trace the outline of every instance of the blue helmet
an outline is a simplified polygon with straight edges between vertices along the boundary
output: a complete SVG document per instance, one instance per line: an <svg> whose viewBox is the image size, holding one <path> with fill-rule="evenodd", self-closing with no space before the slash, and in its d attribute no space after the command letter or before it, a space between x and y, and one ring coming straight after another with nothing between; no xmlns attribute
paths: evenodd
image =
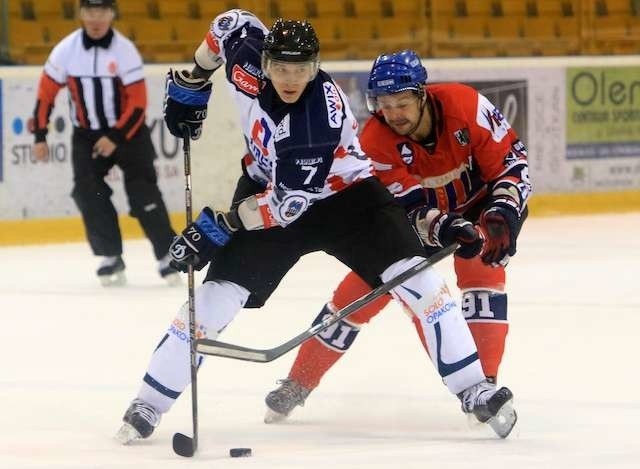
<svg viewBox="0 0 640 469"><path fill-rule="evenodd" d="M414 90L421 93L427 80L427 71L421 63L420 57L413 50L404 50L399 52L390 54L383 54L377 57L372 67L369 77L367 89L367 103L370 111L374 112L376 108L376 98L379 96L393 94L408 90Z"/></svg>

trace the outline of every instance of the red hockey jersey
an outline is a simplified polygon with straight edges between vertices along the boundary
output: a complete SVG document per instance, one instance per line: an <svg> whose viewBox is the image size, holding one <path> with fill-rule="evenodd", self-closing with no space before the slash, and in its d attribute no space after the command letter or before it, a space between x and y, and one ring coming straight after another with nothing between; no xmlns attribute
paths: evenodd
<svg viewBox="0 0 640 469"><path fill-rule="evenodd" d="M432 133L426 142L416 142L408 137L396 134L385 122L381 115L372 116L365 125L360 138L363 150L372 158L378 176L391 192L408 208L424 204L446 211L465 212L486 196L497 185L514 187L519 197L519 209L522 214L531 190L528 174L527 153L524 145L496 107L485 97L469 86L455 83L426 86L426 90L433 123Z"/></svg>

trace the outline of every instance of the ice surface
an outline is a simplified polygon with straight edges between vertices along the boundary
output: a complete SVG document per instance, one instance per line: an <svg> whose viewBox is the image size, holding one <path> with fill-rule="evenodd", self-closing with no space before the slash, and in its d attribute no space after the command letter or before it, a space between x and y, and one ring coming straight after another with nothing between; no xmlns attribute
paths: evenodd
<svg viewBox="0 0 640 469"><path fill-rule="evenodd" d="M511 328L500 380L514 391L520 421L507 441L498 440L487 427L471 426L428 362L408 318L393 304L362 331L354 347L284 425L263 425L264 397L287 372L296 352L270 364L256 364L209 357L199 376L200 452L189 462L172 453L170 440L175 431L191 433L190 398L188 390L162 422L152 439L125 448L113 439L125 409L137 390L151 352L186 296L186 288L168 288L158 276L148 241L125 242L128 287L108 289L101 287L93 273L97 264L85 243L28 247L0 247L0 398L0 469L46 468L205 468L510 468L640 468L640 407L638 366L640 327L640 214L626 215L528 219L517 252L508 269ZM264 309L244 311L220 338L226 342L271 348L305 329L347 270L325 254L314 254L295 266ZM227 451L233 447L252 447L252 458L230 459ZM447 260L437 267L454 284L451 262Z"/></svg>

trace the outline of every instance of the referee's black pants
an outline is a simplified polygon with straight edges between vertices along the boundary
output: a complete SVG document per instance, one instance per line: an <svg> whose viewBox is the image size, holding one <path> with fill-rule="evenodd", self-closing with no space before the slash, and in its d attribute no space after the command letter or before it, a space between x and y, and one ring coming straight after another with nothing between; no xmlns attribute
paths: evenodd
<svg viewBox="0 0 640 469"><path fill-rule="evenodd" d="M149 129L144 125L131 140L118 146L111 156L92 158L93 145L105 132L75 128L72 140L72 158L74 181L72 197L81 213L88 241L94 254L100 256L116 256L122 254L122 239L115 208L111 200L112 190L105 181L105 176L114 165L118 165L122 172L124 180L124 185L130 208L130 215L137 218L147 238L151 241L156 259L160 259L168 253L169 247L175 233L171 227L166 207L157 183L157 177L154 165L156 154L150 138Z"/></svg>

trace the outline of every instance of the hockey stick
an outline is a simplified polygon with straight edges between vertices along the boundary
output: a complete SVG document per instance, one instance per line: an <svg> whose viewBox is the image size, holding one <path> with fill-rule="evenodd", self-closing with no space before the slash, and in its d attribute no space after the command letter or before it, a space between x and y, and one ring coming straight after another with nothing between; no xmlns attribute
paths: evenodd
<svg viewBox="0 0 640 469"><path fill-rule="evenodd" d="M327 318L286 342L276 347L269 349L255 349L208 339L197 339L196 344L196 351L202 354L263 363L270 362L287 353L307 340L314 336L385 294L405 281L450 255L460 246L456 242L438 252L383 284L346 306Z"/></svg>
<svg viewBox="0 0 640 469"><path fill-rule="evenodd" d="M192 416L193 438L181 433L175 433L172 442L174 452L179 455L185 457L192 457L197 450L198 442L198 415L197 392L197 359L195 333L195 305L194 282L194 271L193 266L189 263L187 272L188 278L188 308L190 351L191 394L192 400ZM183 142L185 185L186 225L189 226L193 222L192 208L190 152L190 133L188 127L182 127L183 133Z"/></svg>

